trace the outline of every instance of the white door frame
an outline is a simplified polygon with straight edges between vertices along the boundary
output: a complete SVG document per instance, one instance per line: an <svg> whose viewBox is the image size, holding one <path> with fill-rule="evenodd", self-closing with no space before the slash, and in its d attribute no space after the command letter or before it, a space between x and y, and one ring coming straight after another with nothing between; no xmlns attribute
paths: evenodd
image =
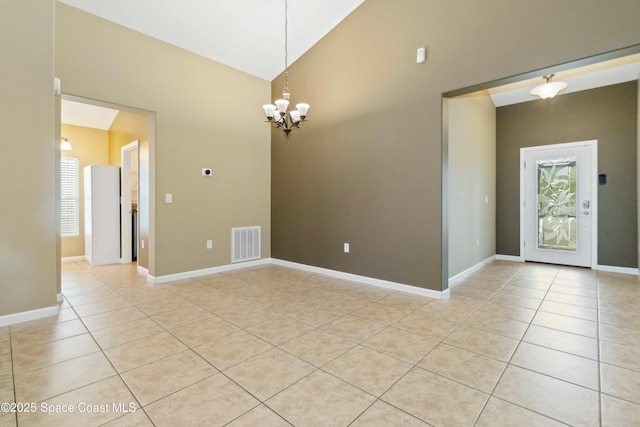
<svg viewBox="0 0 640 427"><path fill-rule="evenodd" d="M136 140L120 148L121 150L121 263L127 264L132 262L132 249L130 244L132 231L131 221L124 220L130 217L131 211L132 196L131 189L131 151L138 148L139 142L140 141Z"/></svg>
<svg viewBox="0 0 640 427"><path fill-rule="evenodd" d="M591 211L592 224L591 225L591 242L592 246L591 251L591 269L597 270L598 266L598 165L598 140L583 141L559 144L554 144L542 146L525 147L520 149L520 261L525 261L525 204L525 176L524 169L526 152L559 148L571 148L581 146L588 146L591 151L592 164L591 179L592 183L591 188L591 200L592 204Z"/></svg>

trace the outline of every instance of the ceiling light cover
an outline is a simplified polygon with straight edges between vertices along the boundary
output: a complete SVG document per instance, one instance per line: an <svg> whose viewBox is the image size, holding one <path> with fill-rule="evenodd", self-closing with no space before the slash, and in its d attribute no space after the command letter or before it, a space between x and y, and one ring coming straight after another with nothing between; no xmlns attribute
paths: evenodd
<svg viewBox="0 0 640 427"><path fill-rule="evenodd" d="M72 151L73 149L68 139L66 138L61 138L61 140L60 149L63 151Z"/></svg>
<svg viewBox="0 0 640 427"><path fill-rule="evenodd" d="M551 75L542 77L546 79L546 83L537 86L533 88L530 92L531 95L538 96L543 99L549 99L555 97L558 93L566 88L568 84L564 82L551 82L551 78L555 75Z"/></svg>

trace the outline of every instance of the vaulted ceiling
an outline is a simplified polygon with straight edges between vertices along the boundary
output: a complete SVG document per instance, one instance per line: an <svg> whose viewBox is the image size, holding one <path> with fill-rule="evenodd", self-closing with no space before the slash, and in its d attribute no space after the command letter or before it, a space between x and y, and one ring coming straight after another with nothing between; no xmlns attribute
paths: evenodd
<svg viewBox="0 0 640 427"><path fill-rule="evenodd" d="M271 82L285 67L284 47L285 43L285 0L56 0L105 19ZM294 62L366 0L288 0L288 64ZM635 56L558 73L554 79L566 81L570 86L562 94L640 78L640 54ZM490 89L489 93L495 105L500 106L536 99L528 93L532 87L544 81L538 78ZM92 111L82 111L82 106L67 103L63 107L63 123L79 124L93 116L108 128L113 120L112 113L98 107Z"/></svg>
<svg viewBox="0 0 640 427"><path fill-rule="evenodd" d="M271 81L284 70L285 22L285 0L68 0L57 0L64 3L142 33L264 79ZM288 0L288 62L292 63L328 33L365 0Z"/></svg>

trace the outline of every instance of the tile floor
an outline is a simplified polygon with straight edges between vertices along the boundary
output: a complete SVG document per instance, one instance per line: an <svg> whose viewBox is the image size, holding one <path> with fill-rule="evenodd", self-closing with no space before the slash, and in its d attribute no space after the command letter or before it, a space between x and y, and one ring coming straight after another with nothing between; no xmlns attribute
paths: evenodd
<svg viewBox="0 0 640 427"><path fill-rule="evenodd" d="M453 288L449 300L435 300L270 265L151 286L129 266L94 267L82 262L63 265L63 291L65 298L58 316L0 328L0 402L34 403L17 414L0 412L0 426L144 426L148 425L309 426L640 426L640 285L638 277L537 264L493 262Z"/></svg>

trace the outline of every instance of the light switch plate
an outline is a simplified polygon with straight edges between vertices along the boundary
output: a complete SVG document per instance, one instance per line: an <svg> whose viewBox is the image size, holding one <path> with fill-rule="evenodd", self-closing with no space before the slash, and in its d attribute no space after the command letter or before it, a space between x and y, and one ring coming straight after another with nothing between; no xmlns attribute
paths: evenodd
<svg viewBox="0 0 640 427"><path fill-rule="evenodd" d="M417 54L416 61L418 64L423 63L426 61L426 47L422 47L417 49Z"/></svg>

